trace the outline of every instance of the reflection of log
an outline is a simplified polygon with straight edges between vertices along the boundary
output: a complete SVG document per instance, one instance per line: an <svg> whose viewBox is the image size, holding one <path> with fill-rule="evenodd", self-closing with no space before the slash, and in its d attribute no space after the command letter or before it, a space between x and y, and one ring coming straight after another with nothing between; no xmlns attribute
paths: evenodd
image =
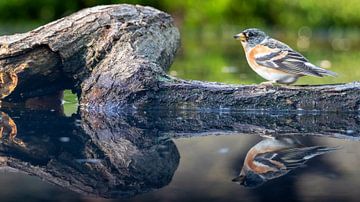
<svg viewBox="0 0 360 202"><path fill-rule="evenodd" d="M179 45L179 33L172 23L171 17L164 13L148 7L124 5L113 5L87 9L24 34L0 37L0 64L3 72L25 65L25 69L19 72L19 84L9 99L19 99L52 93L65 88L69 88L81 94L81 103L89 108L97 108L102 107L108 111L114 108L164 107L196 108L215 108L225 110L239 109L306 110L314 110L341 111L358 110L360 106L359 97L360 83L337 85L290 87L233 86L214 83L190 81L183 81L168 76L164 71L170 66Z"/></svg>
<svg viewBox="0 0 360 202"><path fill-rule="evenodd" d="M86 121L82 122L73 118L60 117L51 112L27 111L27 113L20 112L20 118L15 119L19 132L17 138L22 141L23 146L6 140L0 144L0 166L9 168L37 176L49 182L82 194L101 197L118 197L129 196L145 192L162 187L170 182L179 162L179 154L176 147L172 141L167 139L159 139L156 131L136 129L126 124L110 125L103 123L97 123L97 125L89 125ZM19 116L18 112L11 112L12 116Z"/></svg>
<svg viewBox="0 0 360 202"><path fill-rule="evenodd" d="M9 167L41 178L47 181L83 194L102 197L119 197L133 195L162 187L169 183L178 165L180 156L174 142L167 137L181 137L220 134L261 134L284 135L294 134L342 138L352 140L360 140L359 135L360 131L359 118L356 114L302 114L228 113L181 111L154 112L148 111L144 113L139 111L131 114L118 114L104 116L98 113L82 112L81 116L67 117L58 116L56 112L15 110L6 112L13 117L19 131L15 143L9 140L3 141L0 145L0 167ZM1 124L6 128L5 135L10 133L9 121L5 121ZM1 120L10 120L6 114Z"/></svg>
<svg viewBox="0 0 360 202"><path fill-rule="evenodd" d="M15 123L6 113L2 112L0 112L0 141L9 141L16 142L16 140L15 138L17 134L17 128Z"/></svg>
<svg viewBox="0 0 360 202"><path fill-rule="evenodd" d="M218 112L210 111L206 112L188 111L167 111L165 114L163 111L157 112L136 112L130 116L114 115L116 117L126 117L133 127L145 129L155 128L164 135L169 135L172 137L196 136L214 134L236 134L279 135L291 135L295 134L302 135L332 137L353 140L360 140L360 117L355 113L298 113L244 112L231 113L229 112ZM101 116L100 120L106 118ZM95 119L96 114L92 115Z"/></svg>

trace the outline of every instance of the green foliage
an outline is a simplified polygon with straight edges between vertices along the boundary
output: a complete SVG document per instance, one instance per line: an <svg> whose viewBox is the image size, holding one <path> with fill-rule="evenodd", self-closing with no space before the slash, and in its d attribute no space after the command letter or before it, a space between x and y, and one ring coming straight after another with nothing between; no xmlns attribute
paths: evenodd
<svg viewBox="0 0 360 202"><path fill-rule="evenodd" d="M183 26L195 27L204 26L222 26L226 24L240 25L246 27L252 26L261 27L279 27L289 29L298 28L305 25L311 27L351 27L360 23L360 17L359 13L360 7L358 0L348 0L344 1L332 0L255 0L248 1L230 0L211 0L203 1L185 0L179 1L165 0L75 0L2 0L0 3L0 22L21 21L36 21L41 23L48 22L83 8L97 5L119 3L124 3L149 5L171 13Z"/></svg>
<svg viewBox="0 0 360 202"><path fill-rule="evenodd" d="M332 70L339 73L339 77L335 78L329 77L323 78L303 77L298 83L309 83L313 84L343 82L348 82L360 79L360 70L357 66L360 62L360 54L357 50L360 46L359 31L360 17L360 4L358 0L348 0L344 1L334 0L250 0L246 1L234 0L184 0L180 1L168 0L38 0L0 0L0 34L5 34L24 31L67 15L83 8L98 5L120 3L138 4L151 6L170 13L179 27L182 37L182 47L171 69L170 73L186 79L193 79L234 83L258 83L264 80L248 67L240 44L232 39L233 35L248 27L258 27L264 29L271 35L287 43L295 49L299 50L313 62L318 65L323 61L330 61ZM301 47L304 39L308 47Z"/></svg>
<svg viewBox="0 0 360 202"><path fill-rule="evenodd" d="M69 90L65 90L64 93L63 104L64 110L64 114L67 116L71 116L71 115L76 113L78 108L78 103L77 96L74 94Z"/></svg>

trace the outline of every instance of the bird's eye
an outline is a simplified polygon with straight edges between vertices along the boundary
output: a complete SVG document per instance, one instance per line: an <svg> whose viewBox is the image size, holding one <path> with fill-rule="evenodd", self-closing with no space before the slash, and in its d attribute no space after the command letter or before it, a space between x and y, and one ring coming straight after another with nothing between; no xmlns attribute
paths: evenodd
<svg viewBox="0 0 360 202"><path fill-rule="evenodd" d="M250 32L248 33L248 37L253 37L254 35L254 33Z"/></svg>

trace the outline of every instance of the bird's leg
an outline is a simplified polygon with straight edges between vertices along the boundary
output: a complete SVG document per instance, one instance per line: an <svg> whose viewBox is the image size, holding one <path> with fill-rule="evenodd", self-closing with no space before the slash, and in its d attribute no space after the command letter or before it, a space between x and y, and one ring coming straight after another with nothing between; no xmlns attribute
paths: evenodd
<svg viewBox="0 0 360 202"><path fill-rule="evenodd" d="M262 82L258 85L267 86L272 86L278 82L276 80L272 80L270 81Z"/></svg>
<svg viewBox="0 0 360 202"><path fill-rule="evenodd" d="M276 80L270 80L272 81L268 81L260 83L258 88L261 89L266 90L267 92L268 88L270 88L274 86L275 83L276 85Z"/></svg>
<svg viewBox="0 0 360 202"><path fill-rule="evenodd" d="M260 134L261 137L264 138L275 140L276 138L277 137L270 135L272 134Z"/></svg>

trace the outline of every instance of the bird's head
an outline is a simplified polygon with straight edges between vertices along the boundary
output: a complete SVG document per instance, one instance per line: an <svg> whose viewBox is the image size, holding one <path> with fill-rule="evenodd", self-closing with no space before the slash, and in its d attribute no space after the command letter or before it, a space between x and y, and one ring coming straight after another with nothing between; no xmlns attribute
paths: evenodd
<svg viewBox="0 0 360 202"><path fill-rule="evenodd" d="M234 37L236 40L240 40L242 44L244 47L247 46L253 47L260 43L266 38L268 37L264 32L258 29L254 28L249 28L251 29L247 29L236 35L234 35Z"/></svg>
<svg viewBox="0 0 360 202"><path fill-rule="evenodd" d="M234 182L249 188L255 188L263 184L266 180L259 175L253 172L250 171L246 173L248 174L242 174L231 180Z"/></svg>

